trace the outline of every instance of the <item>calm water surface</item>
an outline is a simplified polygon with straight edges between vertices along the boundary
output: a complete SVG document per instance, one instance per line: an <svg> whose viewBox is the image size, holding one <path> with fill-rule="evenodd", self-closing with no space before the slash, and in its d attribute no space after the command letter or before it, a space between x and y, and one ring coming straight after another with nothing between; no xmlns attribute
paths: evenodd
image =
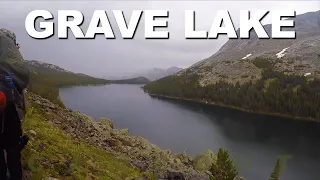
<svg viewBox="0 0 320 180"><path fill-rule="evenodd" d="M280 156L287 160L281 176L281 180L320 180L320 123L305 122L289 119L258 115L251 114L229 109L211 106L201 105L197 103L153 98L142 91L139 85L107 85L105 86L97 86L64 88L60 90L60 95L65 104L70 108L78 110L97 119L100 117L107 117L112 119L116 128L129 128L130 135L138 135L146 138L151 142L159 146L164 149L170 149L174 152L180 152L185 151L190 155L194 156L203 152L208 149L216 151L221 147L228 149L231 155L235 159L240 174L250 180L261 180L268 179L275 163L277 157Z"/></svg>

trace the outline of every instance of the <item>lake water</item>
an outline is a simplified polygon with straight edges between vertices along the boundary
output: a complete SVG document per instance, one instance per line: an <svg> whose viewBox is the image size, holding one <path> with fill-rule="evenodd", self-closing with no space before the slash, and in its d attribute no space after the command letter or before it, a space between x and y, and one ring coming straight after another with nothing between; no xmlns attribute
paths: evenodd
<svg viewBox="0 0 320 180"><path fill-rule="evenodd" d="M67 107L80 111L96 119L100 117L107 117L112 119L116 128L129 128L130 135L138 135L145 138L164 149L170 149L174 152L180 152L185 151L190 155L194 156L210 149L216 152L220 147L227 149L235 160L240 174L249 180L259 180L268 179L278 156L287 159L286 164L282 165L283 169L281 176L281 180L320 180L320 123L308 122L246 113L235 110L211 106L202 105L197 103L182 101L160 99L151 97L142 90L140 85L107 85L105 86L96 86L65 88L60 90L60 94L61 98Z"/></svg>

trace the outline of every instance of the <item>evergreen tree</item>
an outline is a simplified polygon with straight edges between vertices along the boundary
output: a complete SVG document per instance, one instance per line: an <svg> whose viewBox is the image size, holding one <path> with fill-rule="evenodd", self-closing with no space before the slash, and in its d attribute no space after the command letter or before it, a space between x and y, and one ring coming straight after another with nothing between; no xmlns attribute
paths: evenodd
<svg viewBox="0 0 320 180"><path fill-rule="evenodd" d="M270 180L279 180L280 174L280 161L278 158L277 161L272 173L269 179Z"/></svg>
<svg viewBox="0 0 320 180"><path fill-rule="evenodd" d="M234 180L234 179L238 174L238 173L234 165L233 166L233 162L230 158L229 160L229 155L227 150L224 150L220 148L217 157L217 161L214 163L213 164L210 170L213 176L210 178L213 180Z"/></svg>

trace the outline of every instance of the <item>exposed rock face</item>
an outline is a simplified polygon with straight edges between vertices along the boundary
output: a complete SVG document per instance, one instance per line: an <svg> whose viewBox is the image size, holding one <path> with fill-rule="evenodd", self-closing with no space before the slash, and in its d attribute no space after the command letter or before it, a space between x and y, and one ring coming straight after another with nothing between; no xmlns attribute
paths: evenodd
<svg viewBox="0 0 320 180"><path fill-rule="evenodd" d="M193 158L184 153L173 154L170 150L163 150L152 144L147 140L141 137L135 136L130 136L128 129L114 129L112 121L106 118L101 118L97 121L95 121L91 118L77 111L61 107L52 103L49 101L29 92L28 94L27 103L35 103L43 109L45 113L46 121L50 122L70 135L77 140L84 141L90 144L98 146L119 157L131 160L131 164L142 171L155 172L158 174L160 179L172 179L178 175L180 178L188 180L209 180L209 176L204 173L196 171L193 164L198 164L202 162L193 161Z"/></svg>
<svg viewBox="0 0 320 180"><path fill-rule="evenodd" d="M286 28L285 30L294 30L296 33L296 39L259 39L254 31L251 31L250 35L250 39L231 39L223 45L219 51L210 57L199 62L187 69L180 71L177 75L182 75L187 72L196 73L202 75L200 82L201 85L211 84L221 80L233 83L238 81L241 83L259 79L261 75L261 70L252 63L252 60L258 57L267 57L275 60L275 69L290 74L295 74L302 75L306 73L311 73L311 76L320 77L320 23L320 11L315 12L310 12L296 16L295 21L295 27L291 29ZM271 24L263 26L270 38L271 36ZM236 31L238 35L240 30Z"/></svg>

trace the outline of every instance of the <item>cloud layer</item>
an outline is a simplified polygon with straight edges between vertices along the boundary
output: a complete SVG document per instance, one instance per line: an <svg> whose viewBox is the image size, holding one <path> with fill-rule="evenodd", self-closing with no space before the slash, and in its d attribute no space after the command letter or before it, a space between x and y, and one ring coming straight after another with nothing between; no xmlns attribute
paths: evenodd
<svg viewBox="0 0 320 180"><path fill-rule="evenodd" d="M196 14L196 29L209 31L217 10L229 10L236 28L239 28L239 11L244 10L259 11L257 10L291 9L296 10L298 14L319 10L320 6L319 2L315 1L293 1L289 2L283 1L248 1L244 2L240 1L204 1L200 2L186 1L169 1L165 2L139 1L72 1L64 2L50 1L46 2L34 1L21 1L13 2L5 1L0 3L0 23L2 27L10 29L14 31L21 46L21 51L26 59L39 60L46 62L55 64L72 71L84 73L96 76L126 76L138 71L155 67L166 68L172 66L187 67L215 53L227 40L227 36L221 36L215 40L186 40L184 37L184 10L195 10ZM85 21L82 28L85 33L94 10L106 10L112 25L116 38L115 40L105 39L102 35L97 36L95 40L75 40L70 32L69 40L59 40L57 36L44 40L36 40L28 36L24 26L27 14L33 10L41 9L50 11L56 18L58 10L66 10L71 9L81 11L85 17ZM143 15L133 40L128 40L122 39L111 10L123 10L127 21L131 16L132 10L148 10L150 9L161 9L169 11L168 26L167 30L170 32L170 40L148 40L144 39L144 20ZM270 17L265 17L263 24L270 23Z"/></svg>

